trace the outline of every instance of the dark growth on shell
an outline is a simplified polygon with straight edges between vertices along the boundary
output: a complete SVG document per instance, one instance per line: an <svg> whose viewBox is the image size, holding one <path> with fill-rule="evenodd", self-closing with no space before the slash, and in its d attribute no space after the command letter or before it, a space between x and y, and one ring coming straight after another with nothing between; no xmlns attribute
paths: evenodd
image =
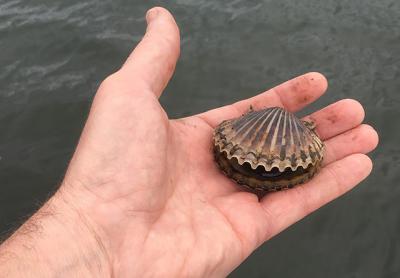
<svg viewBox="0 0 400 278"><path fill-rule="evenodd" d="M213 139L215 160L223 172L238 183L254 190L271 191L284 189L305 182L314 176L320 168L323 159L324 145L314 130L312 124L301 120L291 113L280 107L274 107L258 111L250 111L246 114L236 119L224 121L215 129Z"/></svg>

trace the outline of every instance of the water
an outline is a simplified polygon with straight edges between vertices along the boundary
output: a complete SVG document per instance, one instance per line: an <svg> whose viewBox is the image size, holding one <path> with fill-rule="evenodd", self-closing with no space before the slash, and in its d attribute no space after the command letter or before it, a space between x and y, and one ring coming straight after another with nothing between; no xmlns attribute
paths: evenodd
<svg viewBox="0 0 400 278"><path fill-rule="evenodd" d="M176 73L161 100L170 117L181 117L246 98L299 74L309 71L320 71L328 77L330 84L329 92L306 111L310 111L342 98L355 98L364 104L367 113L366 122L373 124L379 131L381 140L379 148L372 154L375 165L372 175L359 187L290 228L261 247L242 265L232 273L233 277L400 277L400 243L398 236L400 229L399 177L400 151L399 144L400 90L400 2L396 0L366 0L344 1L324 0L294 1L290 0L234 1L177 0L162 4L173 12L181 29L182 39L182 52ZM156 1L34 0L0 0L0 232L5 235L16 227L40 205L58 186L77 142L93 96L100 81L118 68L141 37L145 28L144 13L150 7L160 3Z"/></svg>

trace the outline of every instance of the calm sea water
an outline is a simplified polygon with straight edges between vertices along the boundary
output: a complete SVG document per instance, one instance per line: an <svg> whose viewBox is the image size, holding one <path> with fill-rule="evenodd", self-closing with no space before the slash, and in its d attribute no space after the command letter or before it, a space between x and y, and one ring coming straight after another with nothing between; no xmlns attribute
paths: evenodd
<svg viewBox="0 0 400 278"><path fill-rule="evenodd" d="M261 247L242 265L232 273L232 277L400 277L400 170L399 125L400 109L400 2L396 0L357 0L349 1L319 0L297 1L288 0L234 1L176 0L161 3L173 12L181 29L182 39L182 54L176 73L161 100L170 117L181 117L246 98L299 74L309 71L320 71L328 77L330 84L329 92L306 111L311 111L341 98L355 98L364 104L367 113L366 122L373 124L380 132L381 144L372 155L375 165L372 175L359 187L290 228ZM93 96L100 81L118 68L141 37L145 28L144 15L147 8L160 3L156 1L74 0L0 0L0 232L5 235L16 227L40 205L58 186L77 142Z"/></svg>

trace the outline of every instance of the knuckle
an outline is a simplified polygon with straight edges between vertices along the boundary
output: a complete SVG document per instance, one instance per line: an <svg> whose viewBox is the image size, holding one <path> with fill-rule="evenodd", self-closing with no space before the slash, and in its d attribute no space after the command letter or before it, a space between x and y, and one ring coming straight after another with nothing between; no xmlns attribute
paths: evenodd
<svg viewBox="0 0 400 278"><path fill-rule="evenodd" d="M119 79L118 72L116 72L106 77L101 83L98 90L99 92L102 91L107 91L114 87L115 86L119 83Z"/></svg>

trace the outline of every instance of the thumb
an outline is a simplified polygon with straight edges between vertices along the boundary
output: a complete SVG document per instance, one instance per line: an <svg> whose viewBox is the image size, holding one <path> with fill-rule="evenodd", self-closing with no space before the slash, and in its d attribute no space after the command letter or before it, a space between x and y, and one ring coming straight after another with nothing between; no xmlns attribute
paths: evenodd
<svg viewBox="0 0 400 278"><path fill-rule="evenodd" d="M130 55L125 63L119 72L122 75L127 79L132 86L144 86L144 88L149 90L159 97L173 74L180 51L180 41L179 30L173 17L166 9L160 7L156 7L149 10L146 15L147 25L146 34Z"/></svg>

